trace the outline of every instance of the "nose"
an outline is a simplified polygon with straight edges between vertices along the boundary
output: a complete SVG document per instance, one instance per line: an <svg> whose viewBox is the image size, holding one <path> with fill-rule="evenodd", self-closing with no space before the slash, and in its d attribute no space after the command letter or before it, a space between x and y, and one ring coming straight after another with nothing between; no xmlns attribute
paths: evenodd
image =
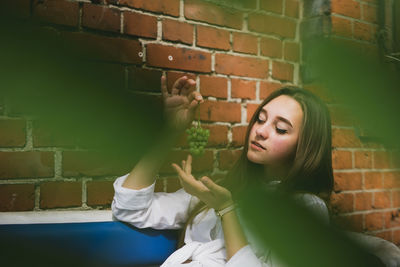
<svg viewBox="0 0 400 267"><path fill-rule="evenodd" d="M256 129L256 135L262 138L263 139L267 139L269 135L269 127L267 123L266 123L262 125Z"/></svg>

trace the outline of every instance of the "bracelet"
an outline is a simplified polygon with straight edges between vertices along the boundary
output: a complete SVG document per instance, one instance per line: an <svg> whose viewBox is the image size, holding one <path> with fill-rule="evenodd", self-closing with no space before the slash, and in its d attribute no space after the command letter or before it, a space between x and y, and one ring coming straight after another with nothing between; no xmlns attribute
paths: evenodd
<svg viewBox="0 0 400 267"><path fill-rule="evenodd" d="M223 215L235 209L236 207L236 205L234 204L232 204L227 207L221 210L218 210L220 211L215 210L216 215L220 217L221 219Z"/></svg>

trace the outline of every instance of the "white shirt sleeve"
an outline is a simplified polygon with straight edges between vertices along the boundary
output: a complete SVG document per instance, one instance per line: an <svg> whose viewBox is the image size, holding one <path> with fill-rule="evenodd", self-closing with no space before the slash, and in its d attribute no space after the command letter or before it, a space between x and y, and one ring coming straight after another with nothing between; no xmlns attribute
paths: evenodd
<svg viewBox="0 0 400 267"><path fill-rule="evenodd" d="M266 259L267 254L263 258L265 259L258 258L254 252L253 251L250 245L247 245L242 248L233 255L227 262L225 266L228 267L239 267L243 266L254 267L266 267L273 266L272 262L271 261Z"/></svg>
<svg viewBox="0 0 400 267"><path fill-rule="evenodd" d="M114 188L115 192L112 204L112 212L115 219L129 223L139 228L145 228L150 227L156 229L177 229L182 228L187 218L193 197L182 189L179 190L173 193L154 192L155 183L154 183L148 187L138 190L122 187L122 185L128 175L128 174L116 179L114 183Z"/></svg>

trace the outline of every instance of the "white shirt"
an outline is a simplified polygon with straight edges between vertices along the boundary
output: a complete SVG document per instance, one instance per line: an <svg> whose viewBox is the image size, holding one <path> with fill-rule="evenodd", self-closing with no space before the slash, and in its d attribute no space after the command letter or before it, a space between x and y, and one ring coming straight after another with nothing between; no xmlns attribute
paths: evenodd
<svg viewBox="0 0 400 267"><path fill-rule="evenodd" d="M224 240L224 236L221 221L215 213L213 209L209 209L198 214L194 219L192 227L187 227L184 240L185 245L170 255L161 267L176 267L181 266L192 267L196 266L201 267L241 267L282 266L280 262L264 249L260 249L261 246L257 246L255 241L244 227L244 231L248 240L250 245L245 246L238 251L227 261ZM155 183L146 188L135 190L122 187L124 181L128 175L117 178L114 184L115 195L112 204L113 217L121 221L127 222L139 228L170 229L179 229L183 227L191 210L200 200L181 189L173 193L154 192ZM328 211L323 200L314 195L309 194L300 195L304 203L317 212L323 219L328 220ZM190 258L190 263L182 264Z"/></svg>

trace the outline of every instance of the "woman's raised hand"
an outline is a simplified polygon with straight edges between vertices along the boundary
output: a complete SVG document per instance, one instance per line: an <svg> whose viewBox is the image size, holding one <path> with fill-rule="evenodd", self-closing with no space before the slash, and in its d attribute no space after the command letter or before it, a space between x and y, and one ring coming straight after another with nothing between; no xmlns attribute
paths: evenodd
<svg viewBox="0 0 400 267"><path fill-rule="evenodd" d="M166 82L166 77L163 75L161 78L161 87L165 110L169 123L173 129L180 130L184 129L191 123L194 118L196 109L199 104L203 102L203 98L199 92L195 91L195 86L196 82L192 79L189 79L186 75L176 80L169 95Z"/></svg>
<svg viewBox="0 0 400 267"><path fill-rule="evenodd" d="M213 208L216 210L220 210L232 204L232 196L229 190L216 184L209 178L205 176L198 180L197 181L191 173L191 167L192 159L191 155L188 155L187 160L182 162L182 168L177 165L173 163L172 166L178 174L180 182L185 191L190 194L198 198L205 203L208 207Z"/></svg>

